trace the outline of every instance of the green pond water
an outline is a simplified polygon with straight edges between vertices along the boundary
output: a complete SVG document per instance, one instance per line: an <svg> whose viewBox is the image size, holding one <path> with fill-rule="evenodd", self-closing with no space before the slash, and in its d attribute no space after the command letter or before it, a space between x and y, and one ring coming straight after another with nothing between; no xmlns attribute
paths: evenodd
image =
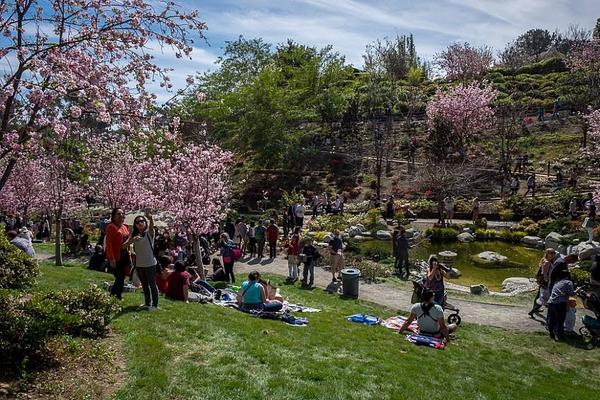
<svg viewBox="0 0 600 400"><path fill-rule="evenodd" d="M454 265L462 274L461 278L451 280L451 282L467 286L477 284L485 284L490 290L499 291L503 280L509 277L533 277L537 271L539 259L543 256L543 251L519 245L498 241L487 241L468 243L455 242L451 243L432 243L426 241L411 249L409 254L411 262L415 260L427 260L430 254L437 254L442 251L448 250L457 253ZM512 267L501 268L497 267L489 268L478 266L472 261L471 257L485 251L493 251L508 257L509 261L515 262L524 265L520 268ZM391 254L392 249L391 242L387 241L371 240L357 244L363 254L379 252L382 259L385 254Z"/></svg>

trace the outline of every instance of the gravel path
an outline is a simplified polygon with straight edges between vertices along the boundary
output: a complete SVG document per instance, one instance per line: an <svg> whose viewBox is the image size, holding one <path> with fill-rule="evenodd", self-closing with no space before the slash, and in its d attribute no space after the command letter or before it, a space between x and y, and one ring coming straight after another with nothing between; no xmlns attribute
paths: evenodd
<svg viewBox="0 0 600 400"><path fill-rule="evenodd" d="M527 313L531 308L515 305L490 304L472 301L449 299L451 303L460 309L460 315L464 322L515 330L535 332L544 332L545 330L542 324L542 318L538 316L536 320L529 318ZM360 281L359 298L368 301L399 311L407 311L411 304L412 291L392 287L384 283L374 284L366 284ZM247 273L255 269L262 273L266 273L284 276L288 276L287 260L279 257L273 260L264 259L260 262L255 259L246 258L235 264L235 273ZM318 266L315 270L315 286L329 290L337 290L340 284L331 284L331 273ZM582 310L578 308L578 321L577 328L580 324L579 320Z"/></svg>

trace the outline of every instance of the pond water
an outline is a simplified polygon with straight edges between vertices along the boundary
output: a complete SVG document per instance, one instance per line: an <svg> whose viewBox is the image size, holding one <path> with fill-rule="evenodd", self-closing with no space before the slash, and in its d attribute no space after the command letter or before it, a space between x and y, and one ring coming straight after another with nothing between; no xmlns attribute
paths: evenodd
<svg viewBox="0 0 600 400"><path fill-rule="evenodd" d="M442 251L448 250L457 253L454 266L463 274L460 278L451 280L451 282L466 286L477 284L485 284L490 290L499 291L503 280L509 277L533 277L537 271L539 259L543 256L543 251L515 244L498 241L484 241L469 243L454 242L450 243L431 243L428 240L411 249L409 254L411 262L415 260L427 260L430 254L437 254ZM523 265L523 267L489 268L478 266L471 260L471 256L479 254L484 251L493 251L508 257L509 261L515 262ZM391 255L392 247L390 241L369 240L358 244L363 254L376 253Z"/></svg>

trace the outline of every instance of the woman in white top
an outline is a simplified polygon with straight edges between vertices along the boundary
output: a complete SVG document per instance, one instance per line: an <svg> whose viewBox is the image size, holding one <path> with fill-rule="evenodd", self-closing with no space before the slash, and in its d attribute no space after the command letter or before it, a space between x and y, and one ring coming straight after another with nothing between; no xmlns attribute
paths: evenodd
<svg viewBox="0 0 600 400"><path fill-rule="evenodd" d="M135 267L142 285L144 296L144 306L151 310L155 310L158 306L158 291L156 283L156 269L157 261L154 255L154 225L152 216L147 209L145 215L135 217L132 232L129 238L123 245L125 249L132 243L134 247L135 256Z"/></svg>

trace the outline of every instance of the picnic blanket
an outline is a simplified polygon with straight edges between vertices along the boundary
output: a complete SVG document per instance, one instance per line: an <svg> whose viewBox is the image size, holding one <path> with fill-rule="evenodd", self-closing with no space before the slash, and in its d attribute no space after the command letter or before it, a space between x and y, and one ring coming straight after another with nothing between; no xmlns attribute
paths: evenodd
<svg viewBox="0 0 600 400"><path fill-rule="evenodd" d="M380 319L378 317L370 315L364 314L355 314L350 316L346 317L347 320L353 322L360 323L372 326L380 323Z"/></svg>
<svg viewBox="0 0 600 400"><path fill-rule="evenodd" d="M420 345L442 350L445 349L446 345L445 341L443 339L427 336L415 334L414 333L406 336L406 340L416 345Z"/></svg>
<svg viewBox="0 0 600 400"><path fill-rule="evenodd" d="M320 312L321 310L316 308L308 307L303 305L297 304L287 304L287 309L292 312L296 312L311 313Z"/></svg>
<svg viewBox="0 0 600 400"><path fill-rule="evenodd" d="M380 322L384 327L395 330L400 330L404 323L407 319L407 317L401 316L394 316ZM413 321L409 326L408 329L414 333L418 333L418 328L417 321Z"/></svg>

